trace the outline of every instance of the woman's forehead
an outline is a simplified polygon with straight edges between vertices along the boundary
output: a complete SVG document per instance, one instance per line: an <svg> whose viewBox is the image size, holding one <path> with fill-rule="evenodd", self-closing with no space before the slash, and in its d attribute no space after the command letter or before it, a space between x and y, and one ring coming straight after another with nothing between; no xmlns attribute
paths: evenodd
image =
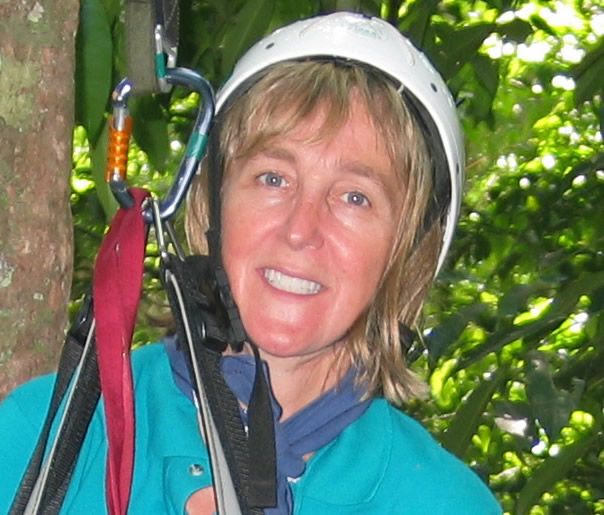
<svg viewBox="0 0 604 515"><path fill-rule="evenodd" d="M292 101L276 104L270 108L257 110L251 118L247 120L248 125L247 136L240 140L242 144L236 157L242 157L250 152L256 152L272 145L274 141L287 136L298 140L303 144L313 144L332 139L336 133L346 126L358 126L362 125L371 128L367 132L371 137L372 141L367 143L382 145L388 153L386 132L360 95L351 91L346 103L334 102L328 98L320 100L311 106Z"/></svg>

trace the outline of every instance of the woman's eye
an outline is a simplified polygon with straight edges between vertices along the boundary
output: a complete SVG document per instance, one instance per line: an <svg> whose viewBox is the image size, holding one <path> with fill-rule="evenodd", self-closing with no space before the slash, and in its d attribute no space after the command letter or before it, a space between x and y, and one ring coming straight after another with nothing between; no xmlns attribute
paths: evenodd
<svg viewBox="0 0 604 515"><path fill-rule="evenodd" d="M352 205L362 207L370 205L368 198L364 194L357 192L349 192L344 195L344 200L348 203Z"/></svg>
<svg viewBox="0 0 604 515"><path fill-rule="evenodd" d="M264 185L277 188L285 185L285 179L281 176L274 172L266 172L259 176L258 180Z"/></svg>

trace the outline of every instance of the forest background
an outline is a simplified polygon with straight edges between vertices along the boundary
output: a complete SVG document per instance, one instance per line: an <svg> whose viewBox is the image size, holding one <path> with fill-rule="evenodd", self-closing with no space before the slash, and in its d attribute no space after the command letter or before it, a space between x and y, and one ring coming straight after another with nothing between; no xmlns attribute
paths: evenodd
<svg viewBox="0 0 604 515"><path fill-rule="evenodd" d="M434 290L409 358L431 387L430 399L407 407L446 447L470 464L492 488L509 514L604 514L604 154L602 144L604 129L604 8L599 1L484 0L480 1L312 0L181 0L179 65L197 69L219 87L242 52L266 32L295 19L340 9L356 10L388 19L427 53L453 90L465 130L468 154L467 183L462 216L450 256ZM90 285L93 259L116 204L102 180L106 147L108 102L113 85L125 74L123 17L119 0L28 0L0 3L0 334L0 396L30 376L54 368L66 325ZM131 105L135 120L134 141L129 156L129 181L162 194L168 187L182 155L199 98L177 88L170 94L137 98ZM156 273L156 249L149 245L146 286L135 342L141 344L159 338L165 303Z"/></svg>

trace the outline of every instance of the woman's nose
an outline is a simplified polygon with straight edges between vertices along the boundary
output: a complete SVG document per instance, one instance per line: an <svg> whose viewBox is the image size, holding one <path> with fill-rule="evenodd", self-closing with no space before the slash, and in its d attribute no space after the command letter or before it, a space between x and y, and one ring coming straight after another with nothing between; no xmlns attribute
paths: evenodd
<svg viewBox="0 0 604 515"><path fill-rule="evenodd" d="M318 199L304 198L297 198L291 206L285 226L285 236L288 243L293 249L300 250L306 248L319 249L323 244L323 234L322 219L323 207Z"/></svg>

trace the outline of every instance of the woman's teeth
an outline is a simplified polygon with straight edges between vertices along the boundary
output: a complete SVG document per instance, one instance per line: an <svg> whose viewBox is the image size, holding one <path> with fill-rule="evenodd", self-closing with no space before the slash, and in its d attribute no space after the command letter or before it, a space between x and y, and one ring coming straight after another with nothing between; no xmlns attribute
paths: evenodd
<svg viewBox="0 0 604 515"><path fill-rule="evenodd" d="M298 278L287 275L273 269L265 269L264 273L264 277L272 287L285 292L303 295L313 295L318 293L321 289L321 285L313 281Z"/></svg>

